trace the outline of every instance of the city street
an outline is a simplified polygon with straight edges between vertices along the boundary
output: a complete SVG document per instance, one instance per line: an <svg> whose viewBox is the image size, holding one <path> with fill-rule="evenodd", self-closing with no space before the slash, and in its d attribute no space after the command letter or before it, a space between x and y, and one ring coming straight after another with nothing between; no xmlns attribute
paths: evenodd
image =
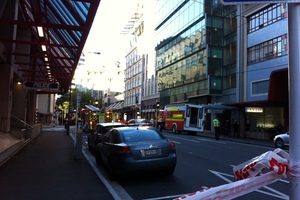
<svg viewBox="0 0 300 200"><path fill-rule="evenodd" d="M173 176L149 175L125 177L117 182L110 182L107 178L106 171L101 167L97 166L92 154L90 154L85 146L83 150L86 156L90 157L90 164L94 165L112 185L117 192L125 193L133 199L171 199L206 188L226 184L234 181L232 167L242 163L261 154L274 149L269 147L248 144L224 140L217 141L212 138L207 138L199 136L191 136L183 134L175 134L164 132L164 134L176 143L178 158L177 166ZM251 193L236 199L250 200L255 199L275 200L273 199L289 199L288 194L288 188L289 182L285 179L276 182Z"/></svg>

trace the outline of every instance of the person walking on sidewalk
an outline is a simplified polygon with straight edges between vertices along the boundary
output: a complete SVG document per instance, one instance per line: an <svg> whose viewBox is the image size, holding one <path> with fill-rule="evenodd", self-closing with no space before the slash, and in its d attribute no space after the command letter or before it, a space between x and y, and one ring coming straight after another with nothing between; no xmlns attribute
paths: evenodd
<svg viewBox="0 0 300 200"><path fill-rule="evenodd" d="M233 125L233 132L234 138L235 136L239 137L239 126L236 120Z"/></svg>
<svg viewBox="0 0 300 200"><path fill-rule="evenodd" d="M217 117L213 120L213 124L215 131L215 139L218 140L219 140L220 132L220 123Z"/></svg>
<svg viewBox="0 0 300 200"><path fill-rule="evenodd" d="M225 126L225 135L223 136L227 137L225 136L231 137L231 122L230 124L229 120L227 120Z"/></svg>

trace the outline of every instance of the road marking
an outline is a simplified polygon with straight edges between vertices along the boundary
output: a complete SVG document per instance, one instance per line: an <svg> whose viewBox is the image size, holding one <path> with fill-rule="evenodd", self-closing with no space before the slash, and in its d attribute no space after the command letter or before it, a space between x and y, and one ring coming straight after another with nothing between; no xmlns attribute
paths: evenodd
<svg viewBox="0 0 300 200"><path fill-rule="evenodd" d="M160 197L152 198L142 199L145 200L157 200L170 199L174 199L185 195L187 194L184 194L180 195L176 195L168 196Z"/></svg>
<svg viewBox="0 0 300 200"><path fill-rule="evenodd" d="M97 175L98 177L103 183L114 198L116 200L120 200L124 199L133 200L133 198L124 190L122 186L120 186L117 182L113 181L110 181L105 178L98 168L96 162L95 164L94 158L92 161L93 155L87 150L89 149L85 149L82 151L85 157L88 161L91 166Z"/></svg>
<svg viewBox="0 0 300 200"><path fill-rule="evenodd" d="M190 141L188 142L192 142L201 143L198 141L192 140L178 137L173 137L175 136L171 137L167 137L169 138L173 138L181 140Z"/></svg>
<svg viewBox="0 0 300 200"><path fill-rule="evenodd" d="M274 189L269 187L270 186L264 186L263 188L272 192L267 192L259 189L254 191L257 192L274 197L278 198L279 199L283 199L288 200L289 198L289 196ZM235 177L233 175L220 172L219 172L212 170L208 170L212 173L225 181L229 183L230 183L234 182L232 181L225 177L231 177L231 178Z"/></svg>
<svg viewBox="0 0 300 200"><path fill-rule="evenodd" d="M133 198L125 191L123 187L118 184L118 183L114 181L110 181L106 179L98 168L93 155L91 154L87 148L83 148L82 152L85 157L91 166L93 170L94 170L98 177L103 183L114 198L116 200L120 200L124 199L133 200ZM70 133L71 138L75 141L75 132L74 134Z"/></svg>
<svg viewBox="0 0 300 200"><path fill-rule="evenodd" d="M226 144L226 141L210 139L205 139L197 138L193 139L193 140L180 137L172 136L168 136L168 138L175 138L175 139L187 141L192 142L199 143L204 141L207 142L211 142L223 144Z"/></svg>

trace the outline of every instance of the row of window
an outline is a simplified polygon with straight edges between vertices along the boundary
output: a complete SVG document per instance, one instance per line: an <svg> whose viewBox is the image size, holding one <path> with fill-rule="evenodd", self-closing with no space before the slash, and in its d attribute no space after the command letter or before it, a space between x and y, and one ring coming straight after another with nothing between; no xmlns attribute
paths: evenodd
<svg viewBox="0 0 300 200"><path fill-rule="evenodd" d="M287 55L288 51L288 43L287 34L278 37L264 42L248 48L247 53L247 63L251 64L271 59L286 55ZM256 13L248 18L248 33L254 32L267 26L277 22L287 17L287 4L270 4L270 6ZM269 84L269 80L263 80L259 81L252 82L251 87L251 95L264 95L268 94Z"/></svg>
<svg viewBox="0 0 300 200"><path fill-rule="evenodd" d="M131 78L132 77L142 72L143 70L143 66L142 66L143 64L140 59L140 62L139 62L134 65L130 67L125 70L125 79Z"/></svg>
<svg viewBox="0 0 300 200"><path fill-rule="evenodd" d="M247 49L248 54L247 59L248 57L248 64L252 64L258 62L264 61L270 59L282 56L287 55L288 51L288 45L287 34L285 34L281 36L273 39L251 47Z"/></svg>
<svg viewBox="0 0 300 200"><path fill-rule="evenodd" d="M124 105L125 107L131 105L135 105L140 103L140 99L141 89L138 89L133 91L127 92L129 91L125 92L124 97Z"/></svg>
<svg viewBox="0 0 300 200"><path fill-rule="evenodd" d="M142 84L142 75L140 74L138 75L133 77L129 80L125 82L125 90L129 90L134 88L137 87L141 86Z"/></svg>
<svg viewBox="0 0 300 200"><path fill-rule="evenodd" d="M157 68L162 68L166 65L176 61L195 52L200 50L200 49L205 47L206 35L205 27L205 23L203 19L202 21L193 26L185 32L173 39L163 47L157 51L157 65L156 63Z"/></svg>
<svg viewBox="0 0 300 200"><path fill-rule="evenodd" d="M169 15L171 10L174 5L173 1L166 1L165 3L156 14L164 18L157 18L160 19L164 19L168 20L156 31L156 38L157 44L168 39L168 38L173 37L176 35L190 24L195 21L201 18L204 14L204 4L202 3L197 2L193 1L188 1L181 7L172 15L166 18L165 8L170 11L168 13ZM195 30L190 30L191 32L186 32L186 35L182 35L181 37L184 38L188 36L193 32L195 32Z"/></svg>
<svg viewBox="0 0 300 200"><path fill-rule="evenodd" d="M270 25L287 17L287 4L271 4L271 6L265 9L260 11L253 15L249 17L248 18L248 33L250 33L258 30L265 27L266 26Z"/></svg>
<svg viewBox="0 0 300 200"><path fill-rule="evenodd" d="M264 81L260 81L254 82L252 84L252 95L255 95L268 94L269 84L269 80L262 80Z"/></svg>

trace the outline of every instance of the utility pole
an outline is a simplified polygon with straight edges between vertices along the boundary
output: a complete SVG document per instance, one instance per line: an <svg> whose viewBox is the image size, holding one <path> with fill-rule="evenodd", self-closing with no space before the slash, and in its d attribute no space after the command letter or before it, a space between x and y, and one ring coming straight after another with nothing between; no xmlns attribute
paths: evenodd
<svg viewBox="0 0 300 200"><path fill-rule="evenodd" d="M75 140L76 152L75 159L82 159L82 143L83 135L82 137L83 131L83 125L81 120L80 122L78 116L80 104L81 99L81 95L79 92L77 95L76 115L76 135Z"/></svg>
<svg viewBox="0 0 300 200"><path fill-rule="evenodd" d="M289 125L290 133L290 144L289 151L290 157L289 162L291 173L289 173L290 199L293 200L298 200L300 197L300 187L298 187L300 183L299 169L300 163L300 137L299 133L300 125L299 121L300 117L300 105L299 101L300 97L300 81L299 83L300 71L299 67L300 61L300 50L299 52L300 40L299 36L300 28L299 22L300 16L300 3L288 3L288 29L289 59L289 71L288 69L289 77L289 113L290 127Z"/></svg>

